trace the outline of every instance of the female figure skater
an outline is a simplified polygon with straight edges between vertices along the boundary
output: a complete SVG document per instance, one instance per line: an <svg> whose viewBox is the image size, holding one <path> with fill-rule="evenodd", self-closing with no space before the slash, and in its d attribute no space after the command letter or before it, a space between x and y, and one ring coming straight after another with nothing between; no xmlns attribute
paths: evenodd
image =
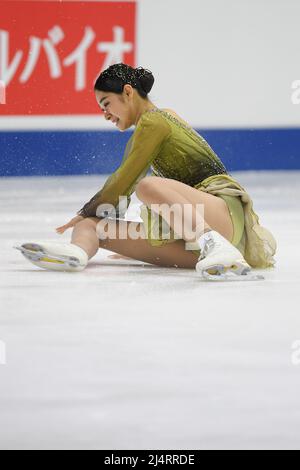
<svg viewBox="0 0 300 470"><path fill-rule="evenodd" d="M60 234L73 227L71 243L41 242L27 243L18 248L25 257L38 266L47 269L67 271L82 271L100 247L130 258L161 266L196 269L201 278L217 280L241 280L264 279L251 273L251 267L264 268L273 266L276 243L271 233L260 225L249 195L228 173L222 162L203 138L174 112L168 109L159 109L147 98L155 80L151 72L140 67L136 69L121 63L111 66L100 74L94 86L96 100L104 112L106 120L110 120L121 132L135 125L135 130L127 145L121 165L107 180L103 187L77 214L69 223L55 230ZM118 217L112 218L98 210L104 204L109 204L118 211L119 196L126 196L128 203L134 190L142 203L141 216L144 223L129 222ZM172 218L168 217L158 207L163 204L168 207L176 207ZM142 238L132 239L129 233L133 223L136 233L145 234ZM179 218L186 237L176 238ZM113 223L117 229L115 237L105 237ZM167 238L163 236L163 225L168 226L171 236ZM191 211L179 210L188 205ZM149 168L153 172L147 175ZM156 238L152 235L156 229ZM103 222L108 230L105 232Z"/></svg>

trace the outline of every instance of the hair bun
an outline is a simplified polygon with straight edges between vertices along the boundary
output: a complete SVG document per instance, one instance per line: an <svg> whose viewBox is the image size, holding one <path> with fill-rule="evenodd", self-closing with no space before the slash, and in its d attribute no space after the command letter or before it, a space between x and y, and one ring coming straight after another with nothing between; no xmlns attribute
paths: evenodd
<svg viewBox="0 0 300 470"><path fill-rule="evenodd" d="M146 94L150 93L151 90L153 86L155 80L153 75L151 71L143 68L139 67L135 69L135 74L136 78L139 82L142 88L145 92Z"/></svg>
<svg viewBox="0 0 300 470"><path fill-rule="evenodd" d="M151 91L155 80L151 71L140 67L136 68L136 69L129 65L122 63L112 65L101 73L97 79L94 85L95 90L104 91L108 91L120 94L122 94L125 84L130 84L134 89L135 87L142 98L147 98L148 93Z"/></svg>

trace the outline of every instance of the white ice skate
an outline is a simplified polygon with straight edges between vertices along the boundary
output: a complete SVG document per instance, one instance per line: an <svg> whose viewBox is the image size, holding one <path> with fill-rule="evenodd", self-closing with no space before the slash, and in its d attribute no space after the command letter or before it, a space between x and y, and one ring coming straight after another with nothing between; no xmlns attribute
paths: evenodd
<svg viewBox="0 0 300 470"><path fill-rule="evenodd" d="M205 234L205 238L204 247L201 252L198 262L196 266L196 270L203 279L215 281L241 281L264 280L263 276L252 273L251 268L245 260L239 250L236 248L220 234L215 231L210 231Z"/></svg>
<svg viewBox="0 0 300 470"><path fill-rule="evenodd" d="M88 255L84 250L76 245L69 243L59 243L50 241L48 242L41 242L27 243L14 247L22 253L26 259L27 259L35 265L41 268L49 270L75 272L82 271L87 266L88 260Z"/></svg>

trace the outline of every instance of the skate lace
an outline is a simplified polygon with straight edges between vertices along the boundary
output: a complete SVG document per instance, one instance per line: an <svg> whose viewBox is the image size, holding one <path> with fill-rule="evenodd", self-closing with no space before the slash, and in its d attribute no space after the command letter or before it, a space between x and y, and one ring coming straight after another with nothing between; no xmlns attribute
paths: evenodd
<svg viewBox="0 0 300 470"><path fill-rule="evenodd" d="M200 261L207 257L213 249L214 248L216 244L215 244L214 240L210 239L208 240L207 240L202 251L201 252L200 259L199 259Z"/></svg>

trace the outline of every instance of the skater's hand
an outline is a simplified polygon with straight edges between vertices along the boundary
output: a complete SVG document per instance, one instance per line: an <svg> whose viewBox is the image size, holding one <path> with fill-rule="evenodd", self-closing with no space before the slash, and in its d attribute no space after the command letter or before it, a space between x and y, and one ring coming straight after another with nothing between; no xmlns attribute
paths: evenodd
<svg viewBox="0 0 300 470"><path fill-rule="evenodd" d="M59 234L63 234L64 232L70 228L76 227L74 226L85 218L81 216L77 216L72 219L71 220L71 221L64 225L60 227L56 228L56 232Z"/></svg>

